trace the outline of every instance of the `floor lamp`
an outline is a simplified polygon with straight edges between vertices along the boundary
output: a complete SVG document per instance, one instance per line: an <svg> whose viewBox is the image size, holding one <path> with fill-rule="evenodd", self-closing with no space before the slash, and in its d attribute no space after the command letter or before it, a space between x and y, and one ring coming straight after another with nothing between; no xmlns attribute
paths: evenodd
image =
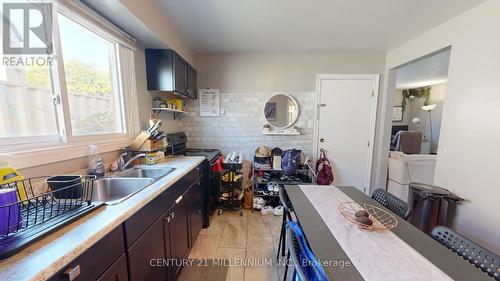
<svg viewBox="0 0 500 281"><path fill-rule="evenodd" d="M431 111L436 108L436 104L429 104L431 105L426 105L421 107L421 109L428 112L429 121L430 129L430 140L429 153L432 153L432 134L433 136L432 128Z"/></svg>

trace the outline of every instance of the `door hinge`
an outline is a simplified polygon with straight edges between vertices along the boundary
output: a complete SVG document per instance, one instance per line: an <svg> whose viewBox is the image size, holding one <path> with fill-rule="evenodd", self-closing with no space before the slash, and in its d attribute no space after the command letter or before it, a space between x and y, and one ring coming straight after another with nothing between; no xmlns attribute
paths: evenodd
<svg viewBox="0 0 500 281"><path fill-rule="evenodd" d="M374 95L375 91L373 89L372 91L372 97L374 97Z"/></svg>

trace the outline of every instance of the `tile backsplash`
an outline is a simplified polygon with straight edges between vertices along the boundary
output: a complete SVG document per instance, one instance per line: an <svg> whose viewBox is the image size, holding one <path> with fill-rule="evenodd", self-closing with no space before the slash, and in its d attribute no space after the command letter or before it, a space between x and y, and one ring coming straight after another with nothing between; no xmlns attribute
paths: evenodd
<svg viewBox="0 0 500 281"><path fill-rule="evenodd" d="M262 134L262 127L265 122L263 111L264 106L269 97L277 93L221 93L221 109L223 113L218 117L199 117L199 100L193 101L188 104L188 113L180 120L188 138L189 147L212 148L220 149L225 153L236 151L243 153L248 160L252 160L255 149L263 144L272 148L279 147L283 149L292 148L300 149L307 155L311 156L313 149L314 116L317 97L316 92L296 92L288 93L296 99L299 105L299 116L297 121L294 125L298 127L301 135L297 136L271 136Z"/></svg>

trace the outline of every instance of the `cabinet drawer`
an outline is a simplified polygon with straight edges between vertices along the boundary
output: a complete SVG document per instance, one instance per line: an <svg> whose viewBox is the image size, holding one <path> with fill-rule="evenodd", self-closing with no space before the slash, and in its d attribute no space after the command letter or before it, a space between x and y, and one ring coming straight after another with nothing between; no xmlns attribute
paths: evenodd
<svg viewBox="0 0 500 281"><path fill-rule="evenodd" d="M201 165L199 165L183 177L141 209L127 220L125 221L124 226L126 241L126 247L128 250L146 230L164 213L174 204L176 199L184 193L198 178L202 173Z"/></svg>
<svg viewBox="0 0 500 281"><path fill-rule="evenodd" d="M124 252L124 242L123 231L121 227L117 227L94 245L50 278L51 281L86 280L97 280L109 268L117 261ZM73 277L73 279L70 278L70 273Z"/></svg>

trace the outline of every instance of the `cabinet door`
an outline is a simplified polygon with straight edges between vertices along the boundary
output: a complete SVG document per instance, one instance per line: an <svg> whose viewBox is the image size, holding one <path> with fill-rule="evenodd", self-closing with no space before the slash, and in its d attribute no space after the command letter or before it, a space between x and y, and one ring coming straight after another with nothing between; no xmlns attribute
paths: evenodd
<svg viewBox="0 0 500 281"><path fill-rule="evenodd" d="M130 279L131 281L150 280L167 280L167 269L163 263L165 259L163 223L163 217L161 217L144 233L128 251Z"/></svg>
<svg viewBox="0 0 500 281"><path fill-rule="evenodd" d="M176 280L182 269L182 263L189 253L189 238L190 240L188 221L188 205L187 193L177 199L175 204L168 213L167 220L169 234L170 252L170 256L173 266L171 267L173 280Z"/></svg>
<svg viewBox="0 0 500 281"><path fill-rule="evenodd" d="M192 98L193 99L197 99L197 72L189 63L187 66L187 91L188 97Z"/></svg>
<svg viewBox="0 0 500 281"><path fill-rule="evenodd" d="M199 233L201 230L203 225L202 208L203 199L202 188L202 177L190 188L189 192L190 208L189 214L190 212L190 225L191 229L190 246L191 248L193 246Z"/></svg>
<svg viewBox="0 0 500 281"><path fill-rule="evenodd" d="M173 58L172 53L174 52L170 50L160 49L146 49L145 52L146 72L147 84L147 89L150 91L172 91L174 86L173 75Z"/></svg>
<svg viewBox="0 0 500 281"><path fill-rule="evenodd" d="M174 51L173 55L174 77L174 91L183 95L187 96L187 64L185 60L176 53Z"/></svg>
<svg viewBox="0 0 500 281"><path fill-rule="evenodd" d="M125 253L124 255L123 253L119 260L108 269L97 281L128 281L127 265Z"/></svg>

